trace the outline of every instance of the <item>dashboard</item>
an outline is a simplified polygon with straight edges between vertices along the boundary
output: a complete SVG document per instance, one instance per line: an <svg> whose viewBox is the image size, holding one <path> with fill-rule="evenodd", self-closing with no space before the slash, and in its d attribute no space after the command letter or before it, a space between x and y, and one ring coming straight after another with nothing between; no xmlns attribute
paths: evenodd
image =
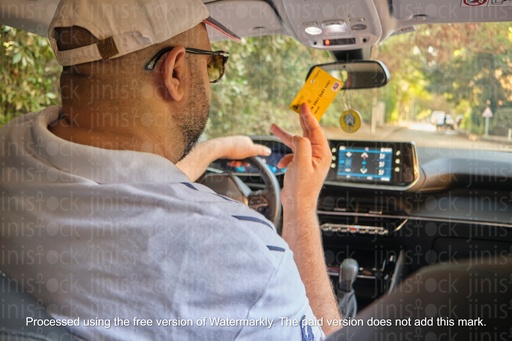
<svg viewBox="0 0 512 341"><path fill-rule="evenodd" d="M332 140L330 144L333 157L331 168L327 176L327 181L359 185L364 184L372 184L383 185L387 188L394 188L401 189L412 185L419 177L419 169L416 151L414 143L392 142L357 141ZM259 157L276 176L286 173L286 168L282 169L278 167L279 161L287 154L291 153L290 149L279 142L260 137L258 142L267 145L272 151L271 155ZM219 171L252 176L258 174L258 170L248 162L244 160L233 160L221 159L214 161L210 167Z"/></svg>
<svg viewBox="0 0 512 341"><path fill-rule="evenodd" d="M326 263L334 285L338 282L340 264L347 258L353 258L358 262L359 270L354 286L358 304L361 309L396 286L402 279L426 266L437 263L444 264L470 258L474 264L490 261L488 259L505 259L512 254L512 159L512 153L469 150L458 150L456 154L448 149L417 147L413 143L337 140L329 140L333 157L330 170L319 198L317 212L323 239ZM276 170L277 161L292 151L274 137L256 137L255 142L264 144L271 148L274 154L266 160L282 186L285 170ZM246 184L254 189L261 188L262 184L251 168L222 160L215 166L228 170L234 170Z"/></svg>

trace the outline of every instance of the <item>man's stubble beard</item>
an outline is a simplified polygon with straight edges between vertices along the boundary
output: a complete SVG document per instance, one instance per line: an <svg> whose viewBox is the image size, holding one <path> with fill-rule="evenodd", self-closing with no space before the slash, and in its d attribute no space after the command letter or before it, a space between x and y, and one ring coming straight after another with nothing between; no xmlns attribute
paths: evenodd
<svg viewBox="0 0 512 341"><path fill-rule="evenodd" d="M210 100L207 95L206 85L200 81L200 78L197 74L197 68L192 67L193 90L189 105L187 109L180 118L178 125L183 136L184 150L180 160L190 153L198 141L204 131L209 116Z"/></svg>

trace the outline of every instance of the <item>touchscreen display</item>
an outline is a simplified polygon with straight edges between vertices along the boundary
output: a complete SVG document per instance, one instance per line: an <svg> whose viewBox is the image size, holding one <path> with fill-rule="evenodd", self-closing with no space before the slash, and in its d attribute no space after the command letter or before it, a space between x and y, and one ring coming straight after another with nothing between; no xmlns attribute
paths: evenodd
<svg viewBox="0 0 512 341"><path fill-rule="evenodd" d="M367 141L329 140L332 154L332 163L327 178L328 180L346 184L352 183L356 185L359 184L371 185L372 184L386 186L389 188L408 186L412 185L419 177L419 170L414 143L406 142L376 141Z"/></svg>
<svg viewBox="0 0 512 341"><path fill-rule="evenodd" d="M338 151L337 180L350 179L358 181L385 182L390 182L392 178L393 162L393 148L385 147L381 148L359 147L354 147L340 146Z"/></svg>

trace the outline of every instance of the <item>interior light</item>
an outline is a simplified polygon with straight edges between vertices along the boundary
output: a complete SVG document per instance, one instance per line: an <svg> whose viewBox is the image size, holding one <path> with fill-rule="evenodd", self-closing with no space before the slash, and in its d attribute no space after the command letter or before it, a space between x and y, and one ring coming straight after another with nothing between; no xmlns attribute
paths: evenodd
<svg viewBox="0 0 512 341"><path fill-rule="evenodd" d="M325 34L337 34L344 33L348 32L348 28L347 24L343 21L341 20L337 20L339 21L331 21L322 23L322 27Z"/></svg>
<svg viewBox="0 0 512 341"><path fill-rule="evenodd" d="M305 32L310 35L318 35L322 33L322 29L316 26L309 26L305 28Z"/></svg>

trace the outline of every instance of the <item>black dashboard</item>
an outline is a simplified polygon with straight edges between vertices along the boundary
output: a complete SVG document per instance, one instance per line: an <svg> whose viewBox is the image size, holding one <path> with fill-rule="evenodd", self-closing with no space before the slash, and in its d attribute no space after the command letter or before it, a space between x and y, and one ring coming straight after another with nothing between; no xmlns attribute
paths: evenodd
<svg viewBox="0 0 512 341"><path fill-rule="evenodd" d="M503 259L512 254L512 154L504 152L478 152L474 150L452 152L442 149L416 148L414 143L330 140L334 161L319 198L317 211L322 233L326 260L333 283L337 282L341 262L348 257L357 260L359 267L355 288L358 303L361 309L397 285L405 277L427 265L452 262L468 259L475 263ZM266 160L282 186L285 170L273 170L281 157L292 151L274 137L255 137L254 141L270 146L274 155ZM249 167L234 169L245 183L254 188L261 188L261 180ZM222 159L216 166L228 170L233 170L233 164Z"/></svg>

